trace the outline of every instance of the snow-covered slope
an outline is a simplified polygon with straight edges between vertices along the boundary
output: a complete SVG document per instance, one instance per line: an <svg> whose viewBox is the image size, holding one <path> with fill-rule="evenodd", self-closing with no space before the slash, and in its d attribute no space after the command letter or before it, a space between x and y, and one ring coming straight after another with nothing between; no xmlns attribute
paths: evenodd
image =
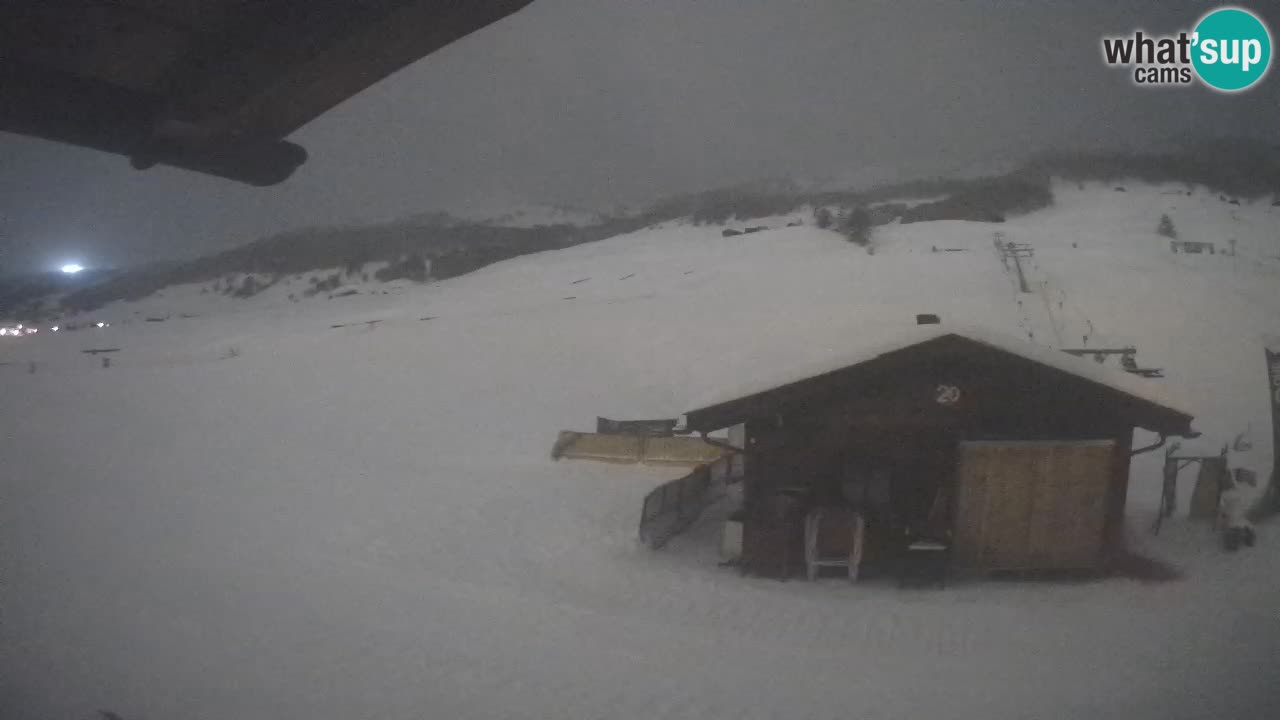
<svg viewBox="0 0 1280 720"><path fill-rule="evenodd" d="M917 595L874 583L783 583L745 578L715 564L715 513L660 554L640 550L633 541L642 496L673 471L552 462L547 456L558 429L590 429L596 417L669 417L767 370L815 364L911 323L919 311L1053 346L1136 344L1140 364L1166 368L1165 385L1193 408L1209 450L1249 429L1255 448L1232 459L1263 470L1271 460L1260 333L1280 331L1279 207L1224 204L1214 193L1128 184L1123 194L1101 186L1058 185L1055 207L999 225L946 222L881 227L873 255L811 225L725 238L719 228L672 224L573 248L517 258L442 283L371 285L359 295L289 301L284 286L240 302L184 289L95 312L110 327L0 342L0 542L0 717L82 717L102 706L128 718L429 717L1149 717L1260 716L1279 699L1270 670L1279 638L1277 533L1264 525L1258 551L1223 556L1207 529L1176 523L1155 539L1146 534L1159 489L1158 458L1146 454L1135 464L1129 512L1135 542L1186 572L1175 585L1145 585L1121 579L1074 585L980 583ZM1237 256L1174 256L1153 230L1164 212L1184 239L1237 240ZM997 231L1036 250L1027 272L1036 293L1021 294L991 246ZM117 347L109 369L82 350Z"/></svg>

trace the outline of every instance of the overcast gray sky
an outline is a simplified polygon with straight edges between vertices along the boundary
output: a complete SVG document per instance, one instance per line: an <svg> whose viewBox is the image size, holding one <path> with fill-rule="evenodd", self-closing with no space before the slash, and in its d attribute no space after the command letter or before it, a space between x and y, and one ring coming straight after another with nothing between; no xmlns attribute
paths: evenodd
<svg viewBox="0 0 1280 720"><path fill-rule="evenodd" d="M284 185L262 190L167 168L134 172L123 158L0 133L0 272L51 267L70 257L98 266L193 256L247 242L270 232L299 226L386 219L434 209L482 210L520 202L545 202L603 208L683 191L783 175L868 181L973 171L1013 160L1043 148L1147 143L1185 130L1279 138L1280 78L1274 70L1260 86L1240 95L1219 95L1200 87L1134 88L1126 71L1103 66L1099 38L1143 29L1160 34L1188 28L1216 3L1164 0L1054 2L1025 0L538 0L518 14L449 46L336 108L295 135L312 158ZM1273 23L1280 22L1280 2L1243 3Z"/></svg>

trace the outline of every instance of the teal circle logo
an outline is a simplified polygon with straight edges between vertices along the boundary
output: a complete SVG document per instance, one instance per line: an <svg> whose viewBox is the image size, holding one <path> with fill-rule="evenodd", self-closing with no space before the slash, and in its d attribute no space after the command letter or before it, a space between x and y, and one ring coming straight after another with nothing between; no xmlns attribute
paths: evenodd
<svg viewBox="0 0 1280 720"><path fill-rule="evenodd" d="M1271 39L1266 25L1251 12L1237 8L1223 8L1207 14L1194 29L1192 63L1201 80L1213 88L1228 92L1244 90L1259 82L1267 72L1271 59Z"/></svg>

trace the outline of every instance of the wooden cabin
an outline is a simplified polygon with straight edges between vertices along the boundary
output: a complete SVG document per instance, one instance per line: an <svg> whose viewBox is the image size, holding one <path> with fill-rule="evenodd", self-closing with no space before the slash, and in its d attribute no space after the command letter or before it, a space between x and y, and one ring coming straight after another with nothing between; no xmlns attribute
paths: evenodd
<svg viewBox="0 0 1280 720"><path fill-rule="evenodd" d="M1134 427L1169 436L1191 436L1191 414L1156 395L1154 383L1024 341L936 327L912 329L901 342L883 351L835 361L809 371L760 380L747 390L719 398L685 414L683 421L689 432L708 432L740 425L745 429L742 564L745 573L787 577L803 568L803 517L816 507L853 507L866 517L868 562L888 563L906 538L929 536L946 542L953 567L974 571L1023 570L1094 570L1123 545L1123 523Z"/></svg>
<svg viewBox="0 0 1280 720"><path fill-rule="evenodd" d="M1192 241L1174 240L1170 242L1171 251L1176 254L1180 252L1186 254L1216 254L1216 249L1214 243L1198 241Z"/></svg>

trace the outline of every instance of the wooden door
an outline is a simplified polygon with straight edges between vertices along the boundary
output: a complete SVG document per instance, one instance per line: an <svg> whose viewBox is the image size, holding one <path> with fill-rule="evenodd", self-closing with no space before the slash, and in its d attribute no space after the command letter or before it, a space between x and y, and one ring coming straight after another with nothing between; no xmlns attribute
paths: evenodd
<svg viewBox="0 0 1280 720"><path fill-rule="evenodd" d="M1079 442L969 442L961 444L955 516L955 560L962 567L991 570L1091 568L1097 565L1103 543L1107 490L1111 481L1114 441L1083 441Z"/></svg>

